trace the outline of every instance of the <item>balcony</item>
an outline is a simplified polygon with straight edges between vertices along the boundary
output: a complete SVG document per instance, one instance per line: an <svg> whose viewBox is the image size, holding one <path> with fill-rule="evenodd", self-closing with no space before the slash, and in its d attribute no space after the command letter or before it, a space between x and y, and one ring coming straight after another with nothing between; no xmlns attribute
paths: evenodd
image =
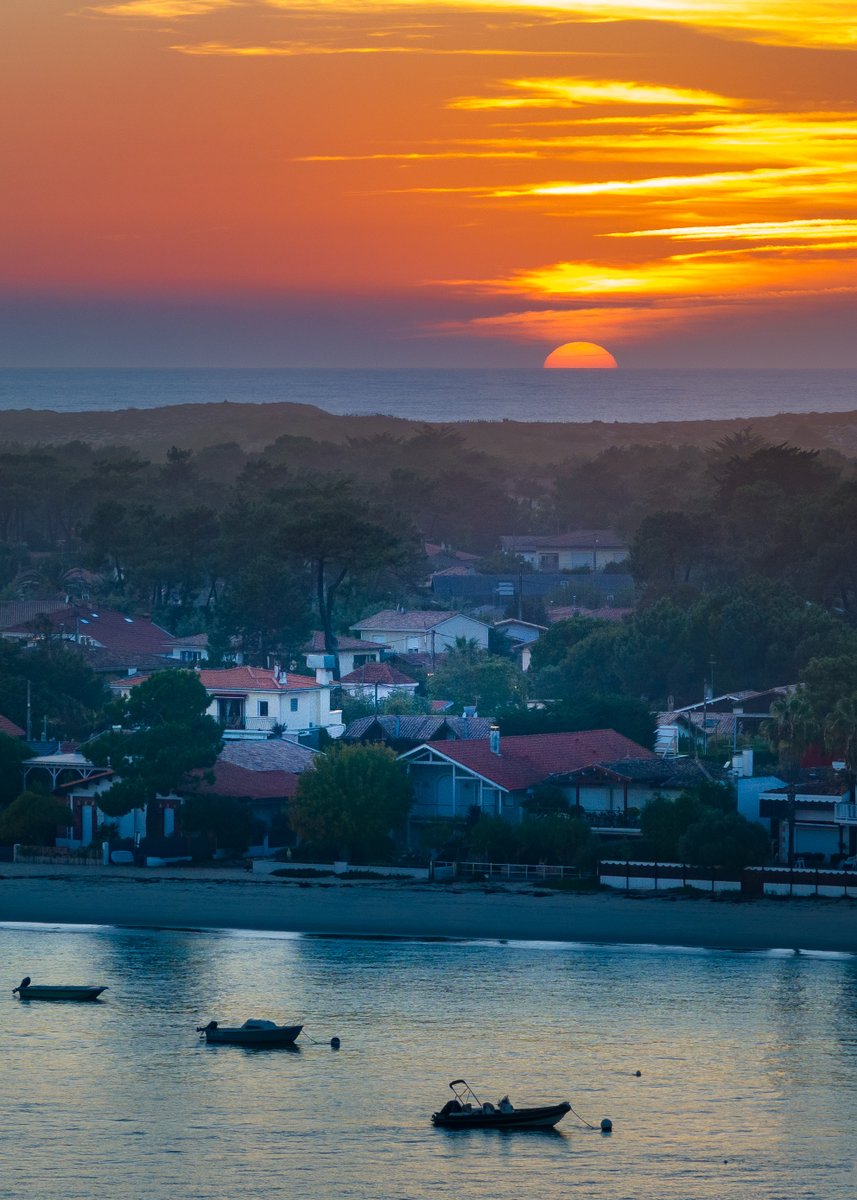
<svg viewBox="0 0 857 1200"><path fill-rule="evenodd" d="M838 824L857 825L857 804L853 804L846 802L840 802L835 804L835 820Z"/></svg>

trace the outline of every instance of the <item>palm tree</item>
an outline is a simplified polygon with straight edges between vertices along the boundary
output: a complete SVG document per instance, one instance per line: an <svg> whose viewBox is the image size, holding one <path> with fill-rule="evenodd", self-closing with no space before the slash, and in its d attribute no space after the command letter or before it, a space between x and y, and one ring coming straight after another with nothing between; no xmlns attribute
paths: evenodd
<svg viewBox="0 0 857 1200"><path fill-rule="evenodd" d="M782 769L792 772L799 766L802 755L819 734L818 721L808 700L802 691L796 690L774 701L770 710L770 719L762 725L761 731L778 755Z"/></svg>
<svg viewBox="0 0 857 1200"><path fill-rule="evenodd" d="M854 772L857 767L857 691L839 699L829 714L825 723L825 737L829 749L843 758L849 771Z"/></svg>

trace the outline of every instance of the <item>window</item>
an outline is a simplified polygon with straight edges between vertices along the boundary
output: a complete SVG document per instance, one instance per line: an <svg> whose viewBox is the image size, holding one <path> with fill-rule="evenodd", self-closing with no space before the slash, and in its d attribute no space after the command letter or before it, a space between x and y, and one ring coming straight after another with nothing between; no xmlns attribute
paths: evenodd
<svg viewBox="0 0 857 1200"><path fill-rule="evenodd" d="M267 717L269 712L269 702L265 700L261 700L257 702L258 713L256 714L260 717Z"/></svg>
<svg viewBox="0 0 857 1200"><path fill-rule="evenodd" d="M294 713L298 711L298 698L290 698L290 711Z"/></svg>
<svg viewBox="0 0 857 1200"><path fill-rule="evenodd" d="M539 571L544 572L557 572L559 569L559 558L558 554L552 553L539 554Z"/></svg>

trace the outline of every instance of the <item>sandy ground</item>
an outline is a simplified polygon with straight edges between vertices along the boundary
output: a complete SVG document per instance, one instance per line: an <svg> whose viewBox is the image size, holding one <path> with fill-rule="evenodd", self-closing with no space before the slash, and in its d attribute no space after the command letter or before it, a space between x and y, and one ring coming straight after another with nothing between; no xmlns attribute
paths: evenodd
<svg viewBox="0 0 857 1200"><path fill-rule="evenodd" d="M65 868L3 864L0 868L0 922L103 924L135 927L228 928L367 936L473 938L675 945L740 949L782 948L857 953L857 900L773 899L750 901L702 896L547 893L531 886L437 885L415 882L297 881L253 876L239 870L148 870L90 867Z"/></svg>

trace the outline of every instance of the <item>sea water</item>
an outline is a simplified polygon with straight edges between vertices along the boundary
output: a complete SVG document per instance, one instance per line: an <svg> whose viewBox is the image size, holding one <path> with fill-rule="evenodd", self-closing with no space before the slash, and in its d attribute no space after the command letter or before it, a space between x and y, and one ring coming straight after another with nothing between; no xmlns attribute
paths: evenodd
<svg viewBox="0 0 857 1200"><path fill-rule="evenodd" d="M5 926L0 932L4 987L0 1100L0 1196L155 1200L441 1198L629 1200L851 1200L857 1192L857 959L849 956L695 951L676 948L326 938L248 933ZM449 1098L448 1082L460 1076L494 1103L506 1092L519 1105L567 1100L591 1126L612 1117L615 1132L606 1137L569 1114L555 1132L448 1131L432 1128L429 1115ZM206 1022L239 1023L249 1016L304 1023L313 1039L294 1052L205 1046L193 1028ZM110 986L98 1004L19 1003L10 991L25 973L36 982L89 982ZM334 1034L343 1040L338 1053L326 1044Z"/></svg>
<svg viewBox="0 0 857 1200"><path fill-rule="evenodd" d="M857 408L857 370L633 370L583 371L530 369L352 370L339 369L29 370L0 370L0 410L106 411L208 402L262 403L287 402L310 404L335 414L388 414L421 421L444 422L476 420L646 422L721 419L789 413L850 411Z"/></svg>

